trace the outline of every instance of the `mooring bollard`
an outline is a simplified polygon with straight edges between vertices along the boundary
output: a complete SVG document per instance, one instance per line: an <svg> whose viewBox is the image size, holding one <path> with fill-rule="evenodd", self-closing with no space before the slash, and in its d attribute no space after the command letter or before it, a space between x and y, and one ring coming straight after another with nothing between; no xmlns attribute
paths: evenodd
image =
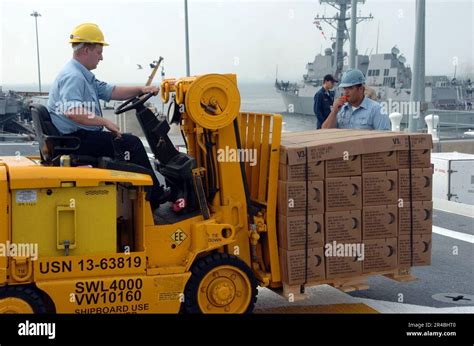
<svg viewBox="0 0 474 346"><path fill-rule="evenodd" d="M428 129L428 134L432 135L433 142L438 142L439 140L438 133L439 117L440 116L432 114L428 114L430 115L425 116L425 121L427 125Z"/></svg>
<svg viewBox="0 0 474 346"><path fill-rule="evenodd" d="M391 127L392 125L391 131L396 131L396 132L400 131L400 125L402 118L403 117L401 113L395 112L393 114L392 112L389 116L391 123Z"/></svg>

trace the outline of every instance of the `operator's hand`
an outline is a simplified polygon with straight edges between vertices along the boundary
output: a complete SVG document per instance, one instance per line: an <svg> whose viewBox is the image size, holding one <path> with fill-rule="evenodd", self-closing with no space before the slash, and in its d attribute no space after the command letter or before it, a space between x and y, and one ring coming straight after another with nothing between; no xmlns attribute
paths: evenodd
<svg viewBox="0 0 474 346"><path fill-rule="evenodd" d="M107 119L104 125L107 129L115 135L115 139L117 139L121 138L121 133L117 125L111 121Z"/></svg>
<svg viewBox="0 0 474 346"><path fill-rule="evenodd" d="M148 93L152 93L156 96L160 90L159 87L155 86L146 86L142 87L141 91L143 94Z"/></svg>
<svg viewBox="0 0 474 346"><path fill-rule="evenodd" d="M334 101L333 106L334 109L339 110L348 100L347 96L341 96Z"/></svg>

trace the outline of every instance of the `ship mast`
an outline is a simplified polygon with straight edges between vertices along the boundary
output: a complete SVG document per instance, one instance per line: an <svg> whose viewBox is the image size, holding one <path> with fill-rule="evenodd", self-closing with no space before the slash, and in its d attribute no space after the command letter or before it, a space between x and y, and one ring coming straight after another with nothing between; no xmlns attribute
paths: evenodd
<svg viewBox="0 0 474 346"><path fill-rule="evenodd" d="M332 17L321 16L317 15L314 21L324 21L336 30L335 48L334 51L333 72L336 79L340 78L342 73L344 62L344 55L343 48L345 40L350 39L349 29L347 28L346 21L352 18L346 13L351 7L351 0L320 0L320 4L328 4L336 9L338 12ZM365 17L360 16L356 17L356 24L366 20L370 20L374 17L370 14L369 16ZM356 0L357 2L364 4L366 0Z"/></svg>

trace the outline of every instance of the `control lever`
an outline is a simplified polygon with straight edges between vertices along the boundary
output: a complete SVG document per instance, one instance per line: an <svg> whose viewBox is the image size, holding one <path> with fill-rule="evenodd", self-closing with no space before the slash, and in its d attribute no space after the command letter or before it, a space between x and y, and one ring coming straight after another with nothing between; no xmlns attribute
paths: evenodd
<svg viewBox="0 0 474 346"><path fill-rule="evenodd" d="M201 167L202 168L196 168L192 170L194 183L195 191L199 204L200 209L203 216L205 220L209 219L210 217L210 213L207 202L203 184L202 181L203 174L205 170L205 169Z"/></svg>

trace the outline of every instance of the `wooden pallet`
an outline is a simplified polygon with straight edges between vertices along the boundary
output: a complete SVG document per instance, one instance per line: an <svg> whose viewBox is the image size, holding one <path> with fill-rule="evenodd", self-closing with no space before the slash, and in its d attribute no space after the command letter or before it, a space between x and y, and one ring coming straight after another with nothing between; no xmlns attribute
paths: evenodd
<svg viewBox="0 0 474 346"><path fill-rule="evenodd" d="M356 277L355 278L341 279L340 280L334 279L334 280L330 285L336 288L345 293L350 292L369 289L369 286L367 282L367 278L360 277L360 278Z"/></svg>
<svg viewBox="0 0 474 346"><path fill-rule="evenodd" d="M283 282L283 287L281 292L277 292L290 302L302 301L309 297L310 296L306 293L301 293L301 285L291 285L284 283Z"/></svg>
<svg viewBox="0 0 474 346"><path fill-rule="evenodd" d="M327 284L336 288L345 293L350 292L369 289L367 281L369 277L382 275L393 280L400 282L407 282L416 280L416 277L411 274L411 268L398 268L393 270L368 273L356 276L345 278L338 278L315 281L308 282L305 286L306 288L320 285ZM301 285L290 285L286 283L282 283L282 289L274 291L290 301L300 301L306 299L309 295L306 293L301 293Z"/></svg>
<svg viewBox="0 0 474 346"><path fill-rule="evenodd" d="M304 287L306 288L320 285L327 284L336 288L346 293L359 290L364 290L370 288L366 281L366 278L354 277L352 278L348 278L327 280L314 282L308 282ZM301 285L291 285L286 283L282 283L282 290L275 290L275 292L279 294L289 301L291 302L300 301L305 299L310 296L305 292L301 294Z"/></svg>
<svg viewBox="0 0 474 346"><path fill-rule="evenodd" d="M411 274L411 268L400 268L395 270L392 273L384 274L384 276L393 280L400 282L407 282L414 281L418 278Z"/></svg>

